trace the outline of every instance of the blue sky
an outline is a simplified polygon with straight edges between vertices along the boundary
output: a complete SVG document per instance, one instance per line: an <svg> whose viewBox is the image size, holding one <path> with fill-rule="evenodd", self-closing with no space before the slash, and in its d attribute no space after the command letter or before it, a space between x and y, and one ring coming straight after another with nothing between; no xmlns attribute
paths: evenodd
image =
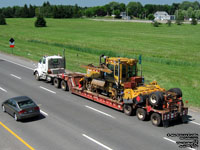
<svg viewBox="0 0 200 150"><path fill-rule="evenodd" d="M133 1L133 0L48 0L51 4L56 4L71 5L78 4L80 6L98 6L106 4L112 1L114 1L127 4L128 2ZM36 6L42 5L45 0L0 0L0 7L15 6L13 5L24 6L22 5L27 4L38 5ZM185 1L183 0L134 0L142 3L143 4L170 4ZM189 1L196 1L194 0L186 0ZM200 0L196 0L198 1Z"/></svg>

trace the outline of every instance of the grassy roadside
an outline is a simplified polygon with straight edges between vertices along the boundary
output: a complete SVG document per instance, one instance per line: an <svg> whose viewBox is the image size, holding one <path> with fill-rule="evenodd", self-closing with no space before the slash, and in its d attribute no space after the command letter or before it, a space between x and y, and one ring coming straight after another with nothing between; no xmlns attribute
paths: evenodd
<svg viewBox="0 0 200 150"><path fill-rule="evenodd" d="M179 87L183 90L184 100L189 100L189 105L200 107L199 90L200 92L200 59L200 44L200 30L198 30L200 25L195 26L187 25L186 24L181 26L173 25L170 27L164 24L160 28L155 28L149 24L121 22L107 22L95 21L84 19L46 19L48 28L36 28L33 26L35 19L13 19L7 19L8 26L0 26L0 50L7 53L11 53L8 40L12 37L15 39L15 43L14 54L16 55L25 57L33 60L37 60L42 56L47 54L52 55L62 53L62 49L66 48L67 69L74 71L84 72L85 69L80 68L80 64L90 64L88 63L98 64L98 59L100 54L104 54L110 56L123 56L133 58L137 58L140 53L143 57L143 73L147 82L154 80L157 80L161 86L167 89L174 87Z"/></svg>

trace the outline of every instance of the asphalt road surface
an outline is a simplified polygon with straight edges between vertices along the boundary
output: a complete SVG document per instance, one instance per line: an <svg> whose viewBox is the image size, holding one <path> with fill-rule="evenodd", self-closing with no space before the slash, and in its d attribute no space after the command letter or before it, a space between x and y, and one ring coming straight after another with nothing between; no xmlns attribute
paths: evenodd
<svg viewBox="0 0 200 150"><path fill-rule="evenodd" d="M136 116L127 116L121 112L86 99L55 88L51 84L41 81L40 82L36 81L33 75L34 62L24 60L16 57L0 54L0 103L11 97L25 95L31 97L36 103L40 105L41 111L41 115L38 120L36 118L23 121L17 122L9 115L0 110L0 150L14 150L18 149L23 150L29 149L44 150L101 150L105 149L110 150L180 150L178 149L187 150L192 148L179 148L175 141L180 141L178 137L170 137L169 134L174 133L196 133L200 136L200 121L199 113L190 113L188 124L183 124L178 122L170 124L170 127L166 128L153 126L150 121L139 121Z"/></svg>

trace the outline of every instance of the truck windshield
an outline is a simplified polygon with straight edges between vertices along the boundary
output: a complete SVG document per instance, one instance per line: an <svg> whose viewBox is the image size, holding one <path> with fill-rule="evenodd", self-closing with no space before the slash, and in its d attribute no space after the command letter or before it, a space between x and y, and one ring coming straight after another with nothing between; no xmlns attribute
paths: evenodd
<svg viewBox="0 0 200 150"><path fill-rule="evenodd" d="M128 66L128 77L133 77L137 75L136 72L136 65L130 65L132 66Z"/></svg>
<svg viewBox="0 0 200 150"><path fill-rule="evenodd" d="M60 68L64 68L64 59L50 59L49 62L49 69Z"/></svg>

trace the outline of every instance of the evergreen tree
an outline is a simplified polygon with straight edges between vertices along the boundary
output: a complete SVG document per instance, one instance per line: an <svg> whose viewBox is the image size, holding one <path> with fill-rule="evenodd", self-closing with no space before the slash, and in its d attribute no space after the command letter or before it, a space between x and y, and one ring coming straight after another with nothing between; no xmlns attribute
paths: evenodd
<svg viewBox="0 0 200 150"><path fill-rule="evenodd" d="M35 27L46 27L46 22L42 15L38 15L37 20L35 22Z"/></svg>
<svg viewBox="0 0 200 150"><path fill-rule="evenodd" d="M5 18L1 13L0 15L0 25L6 25L6 22Z"/></svg>
<svg viewBox="0 0 200 150"><path fill-rule="evenodd" d="M197 23L198 23L196 18L194 14L192 14L192 18L191 25L197 25Z"/></svg>

